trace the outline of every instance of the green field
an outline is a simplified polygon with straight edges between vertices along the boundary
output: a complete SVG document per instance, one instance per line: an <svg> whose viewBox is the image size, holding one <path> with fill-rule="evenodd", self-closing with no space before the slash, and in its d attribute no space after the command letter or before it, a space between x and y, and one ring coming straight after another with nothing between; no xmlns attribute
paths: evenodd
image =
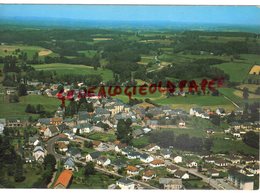
<svg viewBox="0 0 260 193"><path fill-rule="evenodd" d="M213 152L214 153L236 153L241 152L245 154L250 154L257 155L259 154L259 150L251 147L243 143L242 141L226 140L222 138L215 138L213 144L213 148L211 149Z"/></svg>
<svg viewBox="0 0 260 193"><path fill-rule="evenodd" d="M33 65L33 67L37 70L44 70L55 71L59 74L66 74L85 75L91 75L93 74L102 76L104 81L107 81L112 79L113 77L112 71L105 69L104 70L99 68L98 70L94 70L94 68L89 66L81 65L68 64L58 63L50 63L52 64L47 64Z"/></svg>
<svg viewBox="0 0 260 193"><path fill-rule="evenodd" d="M33 46L21 45L17 44L15 45L0 45L0 56L16 55L14 51L16 50L14 49L20 49L22 51L27 53L28 58L32 58L32 57L36 52L40 55L38 56L45 56L53 54L51 51L41 47L37 46ZM18 52L17 57L19 54ZM48 52L43 52L46 51Z"/></svg>
<svg viewBox="0 0 260 193"><path fill-rule="evenodd" d="M28 103L29 104L35 105L40 104L42 104L47 111L55 111L58 107L60 105L60 101L55 98L50 98L46 96L34 95L30 95L26 96L20 97L20 102L18 103L12 103L4 102L2 98L1 97L0 104L1 108L0 109L0 117L9 118L22 118L26 119L30 116L34 117L38 117L38 115L34 114L25 113L25 109Z"/></svg>
<svg viewBox="0 0 260 193"><path fill-rule="evenodd" d="M231 62L227 63L224 63L216 65L215 66L221 69L230 76L230 81L237 82L241 82L246 79L250 70L253 65L252 63L244 62Z"/></svg>
<svg viewBox="0 0 260 193"><path fill-rule="evenodd" d="M107 189L107 187L111 184L115 184L118 178L112 177L113 176L108 176L102 173L98 172L95 173L95 174L88 177L84 180L83 178L84 178L83 175L84 170L82 167L79 171L79 172L74 173L74 177L72 183L69 188L72 189ZM76 179L81 178L83 179L81 182L78 180Z"/></svg>
<svg viewBox="0 0 260 193"><path fill-rule="evenodd" d="M88 137L89 139L102 141L105 142L112 142L116 140L116 136L114 134L104 133L93 133L95 134L90 134Z"/></svg>

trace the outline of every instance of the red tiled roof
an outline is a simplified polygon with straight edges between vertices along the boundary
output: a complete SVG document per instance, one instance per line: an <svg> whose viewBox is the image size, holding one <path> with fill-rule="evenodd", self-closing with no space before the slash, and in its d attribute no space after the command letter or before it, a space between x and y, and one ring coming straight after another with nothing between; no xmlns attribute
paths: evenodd
<svg viewBox="0 0 260 193"><path fill-rule="evenodd" d="M164 161L162 160L153 160L151 163L151 164L156 165L164 164Z"/></svg>
<svg viewBox="0 0 260 193"><path fill-rule="evenodd" d="M60 175L57 180L54 186L55 187L60 184L61 185L65 187L66 188L67 188L71 179L73 175L73 172L70 170L64 170Z"/></svg>
<svg viewBox="0 0 260 193"><path fill-rule="evenodd" d="M129 171L134 172L139 171L137 170L139 169L134 166L127 166L126 170L127 169Z"/></svg>

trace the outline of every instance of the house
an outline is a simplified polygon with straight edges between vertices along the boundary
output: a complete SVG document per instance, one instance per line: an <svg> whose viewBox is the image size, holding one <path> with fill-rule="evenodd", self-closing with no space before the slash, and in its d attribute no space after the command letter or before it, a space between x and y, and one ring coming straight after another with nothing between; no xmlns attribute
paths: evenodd
<svg viewBox="0 0 260 193"><path fill-rule="evenodd" d="M182 128L185 128L186 124L182 119L180 122L179 120L178 126Z"/></svg>
<svg viewBox="0 0 260 193"><path fill-rule="evenodd" d="M154 160L153 157L152 158L149 154L143 153L145 154L141 154L140 157L140 161L144 162L145 163L149 163Z"/></svg>
<svg viewBox="0 0 260 193"><path fill-rule="evenodd" d="M58 142L60 143L57 143L59 151L61 152L65 152L68 151L68 147L66 143L62 142Z"/></svg>
<svg viewBox="0 0 260 193"><path fill-rule="evenodd" d="M151 128L154 129L158 128L158 120L149 120L151 119L147 120L146 125Z"/></svg>
<svg viewBox="0 0 260 193"><path fill-rule="evenodd" d="M113 165L114 170L117 171L122 168L125 168L126 166L126 161L121 159L117 159L115 160L110 164Z"/></svg>
<svg viewBox="0 0 260 193"><path fill-rule="evenodd" d="M186 171L178 170L174 172L174 176L177 178L184 179L189 179L189 175Z"/></svg>
<svg viewBox="0 0 260 193"><path fill-rule="evenodd" d="M256 164L246 166L245 169L249 172L256 175L259 174L260 174L259 164L254 163Z"/></svg>
<svg viewBox="0 0 260 193"><path fill-rule="evenodd" d="M92 140L93 147L96 148L101 147L103 143L100 141L95 141L97 140L93 141Z"/></svg>
<svg viewBox="0 0 260 193"><path fill-rule="evenodd" d="M205 112L200 108L191 108L189 114L192 116L202 117L200 116Z"/></svg>
<svg viewBox="0 0 260 193"><path fill-rule="evenodd" d="M174 162L177 163L181 163L182 161L182 157L180 156L174 156L173 159Z"/></svg>
<svg viewBox="0 0 260 193"><path fill-rule="evenodd" d="M208 176L213 177L219 177L220 174L219 171L211 168L210 169L209 168L207 172Z"/></svg>
<svg viewBox="0 0 260 193"><path fill-rule="evenodd" d="M69 186L72 179L73 173L71 170L64 170L59 176L57 180L54 185L54 189L65 189L69 187L67 186Z"/></svg>
<svg viewBox="0 0 260 193"><path fill-rule="evenodd" d="M121 150L121 153L124 155L126 155L134 151L135 151L133 147L129 146L127 146Z"/></svg>
<svg viewBox="0 0 260 193"><path fill-rule="evenodd" d="M231 129L234 129L236 131L240 129L241 129L241 124L240 124L237 122L231 122L230 125Z"/></svg>
<svg viewBox="0 0 260 193"><path fill-rule="evenodd" d="M77 171L78 169L75 164L74 161L75 160L71 157L70 157L66 159L64 163L64 168L67 170Z"/></svg>
<svg viewBox="0 0 260 193"><path fill-rule="evenodd" d="M233 137L237 138L241 138L241 134L239 133L233 133Z"/></svg>
<svg viewBox="0 0 260 193"><path fill-rule="evenodd" d="M121 152L123 148L124 148L128 145L121 143L119 140L119 143L115 143L117 142L113 143L115 144L115 151L117 152Z"/></svg>
<svg viewBox="0 0 260 193"><path fill-rule="evenodd" d="M69 138L67 139L73 140L75 135L74 134L71 130L64 130L63 133L65 135Z"/></svg>
<svg viewBox="0 0 260 193"><path fill-rule="evenodd" d="M220 167L224 167L228 166L228 162L226 160L222 159L218 158L220 159L215 159L215 164L214 162L215 165Z"/></svg>
<svg viewBox="0 0 260 193"><path fill-rule="evenodd" d="M233 185L239 189L244 190L253 190L254 188L254 177L250 177L243 174L233 169L230 169L228 172L228 181L232 183Z"/></svg>
<svg viewBox="0 0 260 193"><path fill-rule="evenodd" d="M139 156L141 156L139 152L133 151L131 151L126 155L128 159L136 159L141 157Z"/></svg>
<svg viewBox="0 0 260 193"><path fill-rule="evenodd" d="M170 149L162 149L161 152L161 156L162 154L163 158L168 159L170 158L172 153Z"/></svg>
<svg viewBox="0 0 260 193"><path fill-rule="evenodd" d="M75 159L81 158L81 153L80 149L75 147L73 147L69 148L69 149L66 153L66 155L74 158Z"/></svg>
<svg viewBox="0 0 260 193"><path fill-rule="evenodd" d="M36 146L33 151L33 156L37 162L41 162L41 164L44 160L45 155L45 151L42 146Z"/></svg>
<svg viewBox="0 0 260 193"><path fill-rule="evenodd" d="M100 152L93 152L87 155L86 156L86 162L91 161L93 161L97 159L101 154Z"/></svg>
<svg viewBox="0 0 260 193"><path fill-rule="evenodd" d="M127 166L126 170L128 175L138 175L139 173L139 169L137 167L129 165L130 166Z"/></svg>
<svg viewBox="0 0 260 193"><path fill-rule="evenodd" d="M61 124L62 124L63 120L63 118L61 117L55 117L50 119L50 124L53 125L57 126Z"/></svg>
<svg viewBox="0 0 260 193"><path fill-rule="evenodd" d="M158 145L154 144L149 144L146 148L145 146L145 150L149 152L153 152L161 149L160 148Z"/></svg>
<svg viewBox="0 0 260 193"><path fill-rule="evenodd" d="M183 189L182 179L165 178L159 178L159 185L160 183L163 187L163 189L174 190L178 190Z"/></svg>
<svg viewBox="0 0 260 193"><path fill-rule="evenodd" d="M204 160L206 163L214 164L215 163L215 159L217 158L211 157L205 157Z"/></svg>
<svg viewBox="0 0 260 193"><path fill-rule="evenodd" d="M224 108L217 108L216 110L216 114L220 116L225 116L226 115L225 112Z"/></svg>
<svg viewBox="0 0 260 193"><path fill-rule="evenodd" d="M150 162L150 166L153 167L160 167L165 166L165 162L162 160L152 160L154 161Z"/></svg>
<svg viewBox="0 0 260 193"><path fill-rule="evenodd" d="M197 167L197 162L193 161L188 161L186 164L186 166L190 168L195 167Z"/></svg>
<svg viewBox="0 0 260 193"><path fill-rule="evenodd" d="M240 162L240 157L232 155L228 156L225 158L225 159L233 164L239 164Z"/></svg>
<svg viewBox="0 0 260 193"><path fill-rule="evenodd" d="M12 120L7 120L6 125L7 128L11 128L24 127L27 125L27 122L19 120L20 119L16 119Z"/></svg>
<svg viewBox="0 0 260 193"><path fill-rule="evenodd" d="M58 128L56 126L52 125L50 126L48 126L44 132L44 136L47 138L53 137L54 136L58 134L59 132Z"/></svg>
<svg viewBox="0 0 260 193"><path fill-rule="evenodd" d="M39 142L39 137L40 136L36 135L32 137L29 137L29 145L33 146L37 146L38 145L40 141Z"/></svg>
<svg viewBox="0 0 260 193"><path fill-rule="evenodd" d="M105 167L111 164L111 160L104 156L101 156L97 158L97 164L102 166Z"/></svg>
<svg viewBox="0 0 260 193"><path fill-rule="evenodd" d="M116 185L120 187L120 189L134 189L135 187L135 186L134 182L126 178L123 178L119 179L116 183Z"/></svg>
<svg viewBox="0 0 260 193"><path fill-rule="evenodd" d="M85 133L89 133L93 131L93 128L91 124L87 123L82 123L84 124L80 124L73 128L73 133L77 133L78 130L79 134Z"/></svg>
<svg viewBox="0 0 260 193"><path fill-rule="evenodd" d="M156 175L155 171L151 170L148 170L144 172L142 176L142 179L146 181L150 180L155 177L156 177Z"/></svg>
<svg viewBox="0 0 260 193"><path fill-rule="evenodd" d="M86 111L81 111L79 112L78 113L78 117L77 124L85 124L89 122L89 120L90 122L92 118L90 114Z"/></svg>
<svg viewBox="0 0 260 193"><path fill-rule="evenodd" d="M243 157L242 160L243 163L248 164L254 163L258 162L258 158L254 157L246 156L248 157Z"/></svg>
<svg viewBox="0 0 260 193"><path fill-rule="evenodd" d="M152 129L145 127L147 128L143 128L144 135L145 134L146 134L152 131L150 130Z"/></svg>
<svg viewBox="0 0 260 193"><path fill-rule="evenodd" d="M111 112L110 114L110 111L104 108L99 107L97 108L96 108L94 113L98 115L102 115L106 117L106 118L110 116Z"/></svg>
<svg viewBox="0 0 260 193"><path fill-rule="evenodd" d="M168 165L170 166L166 166L168 167L166 168L168 172L172 173L172 174L176 172L178 169L179 168L173 165Z"/></svg>
<svg viewBox="0 0 260 193"><path fill-rule="evenodd" d="M57 139L56 143L65 143L67 146L70 142L70 141L67 137L67 135L63 134L59 134L59 138Z"/></svg>

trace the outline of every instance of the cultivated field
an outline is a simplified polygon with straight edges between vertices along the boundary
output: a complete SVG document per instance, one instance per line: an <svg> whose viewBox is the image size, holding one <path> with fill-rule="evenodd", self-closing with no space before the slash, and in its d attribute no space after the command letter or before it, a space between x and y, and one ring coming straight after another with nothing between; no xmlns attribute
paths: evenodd
<svg viewBox="0 0 260 193"><path fill-rule="evenodd" d="M99 68L98 70L94 70L94 68L89 66L81 65L68 64L58 63L50 63L52 64L48 64L34 65L32 66L37 70L41 70L56 71L58 75L59 74L72 74L85 75L89 75L93 74L97 75L101 75L105 81L111 80L113 76L111 71L107 69L103 69L105 70Z"/></svg>

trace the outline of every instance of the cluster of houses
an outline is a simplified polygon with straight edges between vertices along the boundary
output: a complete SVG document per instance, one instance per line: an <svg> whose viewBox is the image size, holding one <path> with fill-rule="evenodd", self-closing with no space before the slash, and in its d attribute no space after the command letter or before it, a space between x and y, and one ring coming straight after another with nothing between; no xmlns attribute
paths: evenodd
<svg viewBox="0 0 260 193"><path fill-rule="evenodd" d="M40 118L35 126L39 128L39 134L29 137L29 144L24 155L27 164L34 162L42 163L47 154L46 141L58 135L55 141L55 153L62 155L62 161L64 170L58 178L54 186L56 188L67 188L72 179L73 173L79 171L76 162L94 162L99 166L109 170L116 172L123 168L126 173L126 177L117 181L115 185L123 189L137 189L137 184L130 179L134 176L140 176L142 181L148 182L151 180L157 180L163 189L183 189L182 180L186 180L190 179L191 175L188 171L192 168L198 168L199 164L205 166L202 170L206 176L217 178L222 176L219 173L229 171L229 166L240 165L244 167L234 170L230 170L228 180L235 186L240 189L250 189L252 180L250 182L251 177L259 174L259 159L251 157L231 156L224 155L218 156L197 156L199 159L186 159L186 156L175 152L170 148L162 148L155 144L150 144L146 147L140 149L129 146L118 141L112 142L106 142L91 140L93 147L93 152L84 154L80 146L72 146L70 141L84 143L78 137L86 138L89 133L97 133L116 132L117 123L121 119L131 119L133 126L138 126L138 129L133 129L133 137L136 138L147 134L151 132L155 129L170 128L186 128L187 122L191 116L195 116L205 119L209 119L211 114L215 114L222 117L228 115L223 108L219 108L214 112L208 109L196 108L191 108L189 113L181 109L173 109L168 106L162 106L158 107L145 102L131 107L116 99L105 98L101 100L91 96L87 101L93 104L94 112L80 111L71 118L64 118L64 109L59 107L52 118ZM245 124L232 123L229 130L225 130L225 133L230 133L240 139L243 132L253 129L259 129L259 123L243 123ZM0 134L2 134L5 128L26 127L29 123L25 121L0 119ZM52 84L52 88L44 91L49 96L55 96L56 86ZM159 175L157 171L158 168L164 169L166 173L171 175L171 178ZM112 152L123 159L112 159L103 152ZM133 160L138 161L139 164L132 164ZM241 185L244 181L247 185Z"/></svg>

